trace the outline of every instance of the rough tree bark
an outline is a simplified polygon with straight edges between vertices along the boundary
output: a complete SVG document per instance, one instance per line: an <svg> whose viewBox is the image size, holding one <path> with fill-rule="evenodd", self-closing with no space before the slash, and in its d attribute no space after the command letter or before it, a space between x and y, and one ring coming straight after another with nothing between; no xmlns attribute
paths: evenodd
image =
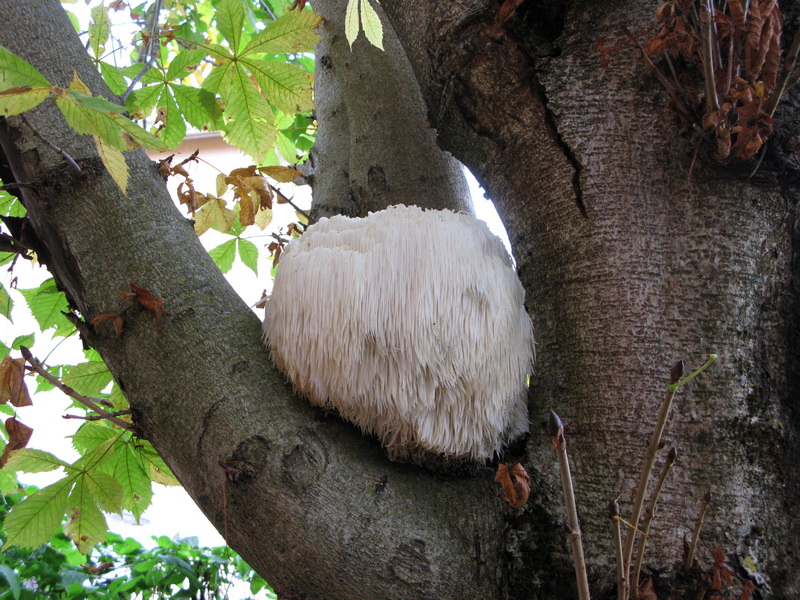
<svg viewBox="0 0 800 600"><path fill-rule="evenodd" d="M488 470L445 476L386 461L379 448L348 425L320 414L292 395L261 346L259 322L225 282L167 196L157 172L141 152L127 155L136 182L125 199L103 171L90 144L70 132L50 101L29 115L32 126L83 164L86 175L76 176L15 117L2 124L3 179L27 184L21 193L50 268L84 320L118 309L117 292L132 282L165 297L172 316L156 326L151 314L128 309L124 336L83 325L84 338L99 350L128 396L140 426L214 524L282 596L310 598L560 598L574 595L552 454L541 424L546 410L556 407L567 423L594 589L607 591L613 583L605 505L618 494L626 505L670 364L681 357L696 365L712 350L723 357L715 370L683 392L667 434L682 453L662 501L648 565L661 573L659 593L679 595L697 584L676 573L683 536L695 518L698 500L710 486L717 497L705 531L702 558L715 546L757 565L765 596L790 597L799 591L797 540L790 535L798 523L796 444L798 384L790 365L796 354L795 188L765 174L756 184L729 170L700 168L688 179L691 150L673 126L657 83L632 47L601 69L595 38L616 39L651 22L654 6L646 2L524 3L508 29L496 28L497 1L382 0L408 56L439 142L477 173L506 222L537 331L538 359L531 397L532 426L523 461L535 478L532 499L523 511L505 506ZM352 123L363 118L367 132L383 115L354 113L348 72L364 77L336 47L335 15L330 13L332 41L320 60L333 92L318 102L340 118L320 138L314 170L315 192L342 210L358 212L401 197L419 204L424 179L410 180L408 167L386 178L394 159L371 156ZM56 84L67 85L74 68L95 93L106 92L56 0L0 0L0 43L26 58ZM449 187L435 201L444 206L461 194L450 163L428 147L419 155ZM238 481L226 481L220 461L243 466ZM347 135L346 153L330 152Z"/></svg>

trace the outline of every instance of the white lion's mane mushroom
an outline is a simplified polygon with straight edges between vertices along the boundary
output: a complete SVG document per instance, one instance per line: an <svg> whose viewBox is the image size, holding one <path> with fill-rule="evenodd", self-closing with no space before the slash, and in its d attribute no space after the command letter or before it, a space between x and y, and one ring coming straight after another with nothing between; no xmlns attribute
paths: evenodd
<svg viewBox="0 0 800 600"><path fill-rule="evenodd" d="M528 430L526 382L533 363L533 333L530 319L523 306L524 292L502 242L480 221L464 214L398 205L362 218L335 217L320 220L285 248L266 310L263 334L273 360L298 392L320 407L332 408L366 432L377 436L393 459L429 463L432 458L440 462L483 461L500 452L509 441Z"/></svg>

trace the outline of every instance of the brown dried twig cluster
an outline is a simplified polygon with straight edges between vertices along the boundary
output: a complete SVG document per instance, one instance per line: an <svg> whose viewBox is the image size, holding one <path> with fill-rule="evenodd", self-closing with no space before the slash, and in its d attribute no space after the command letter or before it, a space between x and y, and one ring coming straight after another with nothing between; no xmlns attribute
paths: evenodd
<svg viewBox="0 0 800 600"><path fill-rule="evenodd" d="M670 103L686 129L699 135L704 154L716 162L727 163L732 159L749 160L758 153L773 131L773 115L785 91L800 80L800 68L796 65L800 49L800 33L783 59L781 47L782 17L776 0L669 0L658 9L656 25L649 30L640 46L643 53L656 69L657 76L670 95Z"/></svg>

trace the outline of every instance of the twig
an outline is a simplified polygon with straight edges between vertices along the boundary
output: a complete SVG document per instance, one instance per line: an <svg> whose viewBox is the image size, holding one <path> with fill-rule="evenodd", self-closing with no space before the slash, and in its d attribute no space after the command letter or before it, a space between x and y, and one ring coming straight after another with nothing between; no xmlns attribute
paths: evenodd
<svg viewBox="0 0 800 600"><path fill-rule="evenodd" d="M679 361L672 368L666 394L659 413L655 428L645 455L636 490L631 520L633 527L628 530L624 548L624 562L626 577L630 582L630 568L637 528L639 523L650 477L655 459L676 391L683 385L696 377L716 360L717 355L711 354L705 364L685 378L681 378L683 371L683 362Z"/></svg>
<svg viewBox="0 0 800 600"><path fill-rule="evenodd" d="M21 120L30 128L34 135L61 155L71 166L78 174L82 173L82 169L80 167L70 155L47 139L33 127L24 114L19 114Z"/></svg>
<svg viewBox="0 0 800 600"><path fill-rule="evenodd" d="M101 415L87 415L83 416L77 415L66 414L61 417L64 419L76 419L90 421L95 421L105 419L109 417L115 417L120 416L131 415L132 411L128 409L108 413L108 417Z"/></svg>
<svg viewBox="0 0 800 600"><path fill-rule="evenodd" d="M123 104L134 88L153 65L156 59L158 53L153 51L154 46L157 51L159 36L159 18L163 0L156 0L151 18L149 38L143 47L143 51L137 62L144 63L144 67L136 76L128 87L121 96Z"/></svg>
<svg viewBox="0 0 800 600"><path fill-rule="evenodd" d="M309 222L310 220L310 214L297 206L284 194L277 188L271 184L269 186L273 191L277 195L284 201L294 208L298 212L302 214Z"/></svg>
<svg viewBox="0 0 800 600"><path fill-rule="evenodd" d="M567 512L567 529L575 566L579 600L589 600L590 596L585 559L582 546L580 526L577 514L577 510L566 447L563 425L559 417L555 412L551 410L548 425L549 434L554 436L553 446L558 458L564 499Z"/></svg>
<svg viewBox="0 0 800 600"><path fill-rule="evenodd" d="M666 478L677 457L677 450L673 447L669 452L665 463L662 468L660 475L652 494L645 509L645 520L642 527L643 533L642 537L637 548L637 553L632 580L634 589L638 591L640 583L639 581L646 543L651 523L654 517L656 504Z"/></svg>
<svg viewBox="0 0 800 600"><path fill-rule="evenodd" d="M719 109L719 102L716 89L714 55L714 47L717 46L714 25L714 13L713 2L710 0L704 2L707 15L707 22L703 25L702 32L702 44L701 55L703 59L703 65L705 89L706 101L706 113L712 113Z"/></svg>
<svg viewBox="0 0 800 600"><path fill-rule="evenodd" d="M621 531L620 510L618 499L616 499L609 504L609 516L612 520L612 530L614 537L614 541L617 566L616 572L617 582L618 600L626 600L628 593L628 583L625 577L625 572L623 564L623 551Z"/></svg>
<svg viewBox="0 0 800 600"><path fill-rule="evenodd" d="M102 417L107 419L122 428L132 431L136 431L136 427L130 423L119 418L112 413L103 409L92 399L82 395L60 381L47 371L31 353L27 347L21 345L20 350L25 359L35 371L53 385L69 396L82 404Z"/></svg>
<svg viewBox="0 0 800 600"><path fill-rule="evenodd" d="M702 505L695 526L692 537L692 539L686 558L684 569L688 571L692 567L701 529L703 524L705 514L713 497L710 490L704 496Z"/></svg>

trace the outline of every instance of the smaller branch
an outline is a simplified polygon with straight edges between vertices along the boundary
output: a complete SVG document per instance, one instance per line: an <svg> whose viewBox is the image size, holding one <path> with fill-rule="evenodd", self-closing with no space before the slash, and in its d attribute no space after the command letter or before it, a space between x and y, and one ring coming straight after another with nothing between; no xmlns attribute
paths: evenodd
<svg viewBox="0 0 800 600"><path fill-rule="evenodd" d="M28 348L21 346L20 350L25 359L36 372L64 393L98 414L102 418L107 419L121 428L136 432L136 427L132 424L119 418L113 413L106 411L97 404L94 399L81 395L46 371L39 361L33 356Z"/></svg>
<svg viewBox="0 0 800 600"><path fill-rule="evenodd" d="M644 512L645 518L642 528L643 532L642 537L637 548L637 553L632 580L635 590L639 591L641 569L643 561L646 543L649 535L649 529L655 513L655 507L667 476L673 465L678 453L676 449L672 448L669 452L665 463L663 466L658 480Z"/></svg>
<svg viewBox="0 0 800 600"><path fill-rule="evenodd" d="M609 504L609 516L612 520L612 530L614 537L614 542L617 566L616 572L617 580L617 593L618 600L626 600L628 593L628 583L625 578L625 572L623 564L623 552L620 517L620 506L617 498Z"/></svg>
<svg viewBox="0 0 800 600"><path fill-rule="evenodd" d="M676 391L683 385L689 382L706 369L717 359L717 354L711 354L708 361L702 366L686 377L682 378L684 366L682 360L675 364L671 371L666 394L661 406L654 431L645 455L637 486L631 520L632 527L627 533L624 550L624 561L626 576L630 575L631 562L637 530L641 516L648 485L653 467Z"/></svg>
<svg viewBox="0 0 800 600"><path fill-rule="evenodd" d="M310 214L306 211L302 209L297 206L284 194L277 188L270 183L269 186L275 194L279 196L280 198L291 206L298 212L301 213L310 223Z"/></svg>
<svg viewBox="0 0 800 600"><path fill-rule="evenodd" d="M549 434L554 436L553 447L556 452L559 464L564 498L567 511L567 520L565 524L568 533L575 566L579 600L589 600L590 596L585 559L582 546L580 526L577 513L577 509L567 453L563 425L559 417L555 412L551 410L548 425Z"/></svg>
<svg viewBox="0 0 800 600"><path fill-rule="evenodd" d="M64 419L76 419L80 420L93 421L102 420L108 418L108 417L100 415L87 415L83 416L77 415L66 414L61 417ZM129 410L122 410L108 413L109 417L115 417L120 416L131 415L133 411Z"/></svg>
<svg viewBox="0 0 800 600"><path fill-rule="evenodd" d="M82 169L80 167L71 156L53 143L48 140L32 126L24 114L19 114L21 120L29 127L36 137L49 146L63 157L78 174L82 173Z"/></svg>
<svg viewBox="0 0 800 600"><path fill-rule="evenodd" d="M684 570L690 570L694 563L694 558L705 514L713 498L710 489L705 495L703 499L703 503L693 532L692 539L686 558L684 566Z"/></svg>
<svg viewBox="0 0 800 600"><path fill-rule="evenodd" d="M0 186L0 190L5 191L13 189L26 188L30 188L32 189L36 187L35 185L28 183L18 183L15 182L1 185Z"/></svg>

